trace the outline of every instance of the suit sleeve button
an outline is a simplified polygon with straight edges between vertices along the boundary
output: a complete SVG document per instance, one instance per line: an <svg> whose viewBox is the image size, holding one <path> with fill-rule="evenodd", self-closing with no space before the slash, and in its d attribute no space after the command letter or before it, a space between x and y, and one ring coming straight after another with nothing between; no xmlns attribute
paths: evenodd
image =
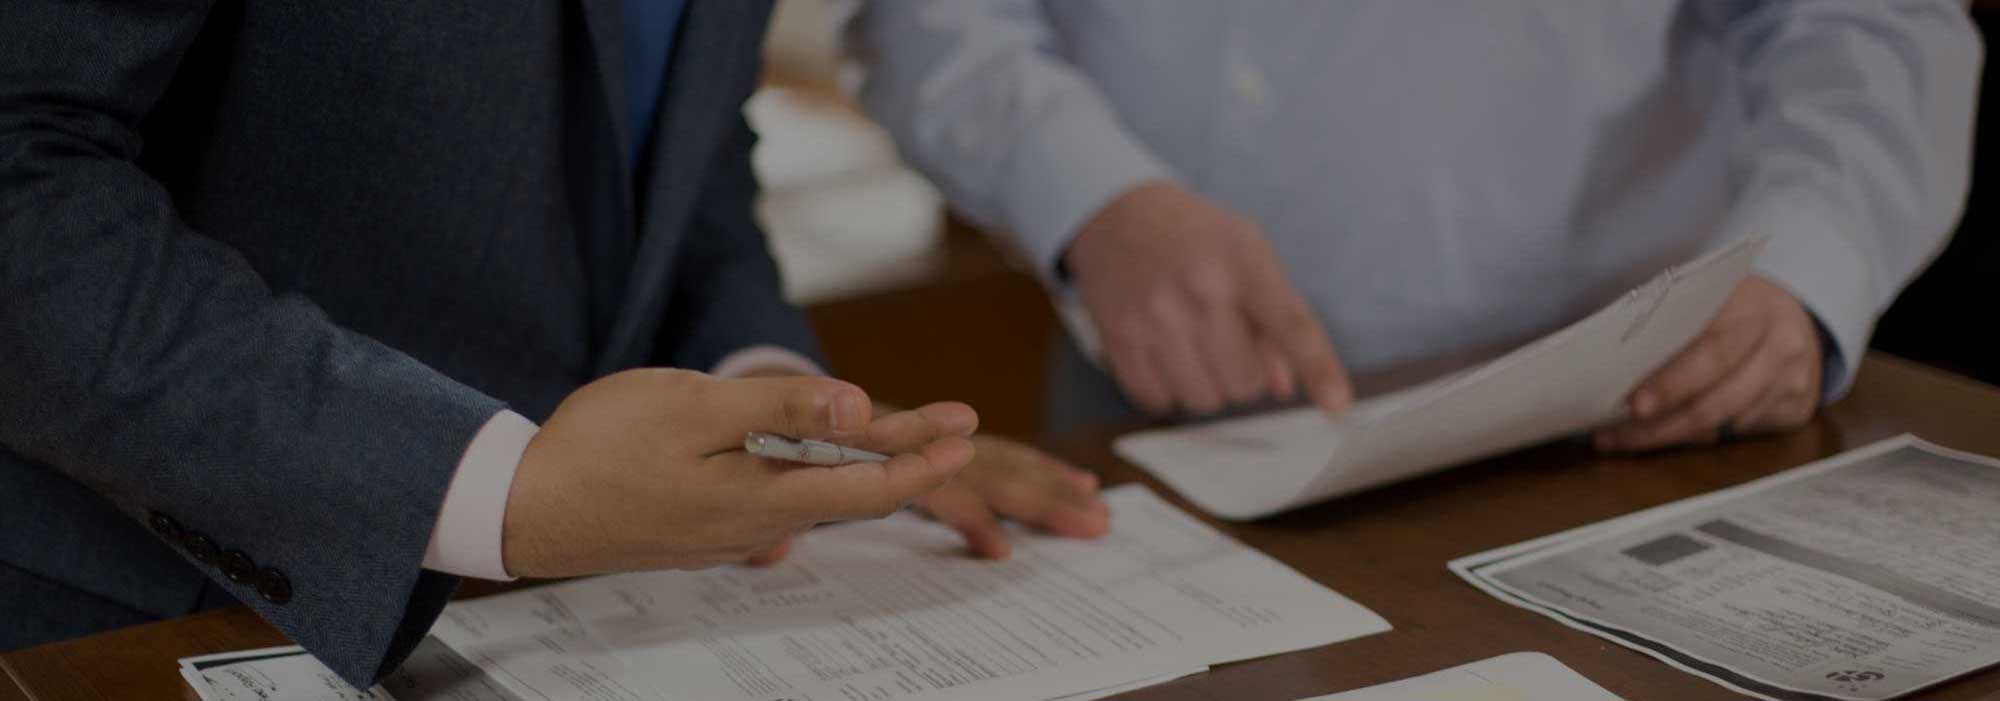
<svg viewBox="0 0 2000 701"><path fill-rule="evenodd" d="M292 588L287 577L277 569L265 566L257 575L255 589L264 600L276 605L284 605L291 600Z"/></svg>
<svg viewBox="0 0 2000 701"><path fill-rule="evenodd" d="M205 535L199 532L190 531L186 535L183 542L185 550L192 558L201 563L211 565L216 563L219 557L219 549L215 542Z"/></svg>
<svg viewBox="0 0 2000 701"><path fill-rule="evenodd" d="M232 582L239 584L248 584L256 577L257 567L254 561L244 551L233 549L225 552L221 555L220 566L222 573Z"/></svg>
<svg viewBox="0 0 2000 701"><path fill-rule="evenodd" d="M149 525L154 532L163 538L171 542L180 542L183 537L183 530L176 520L165 514L157 512L152 512L148 520Z"/></svg>

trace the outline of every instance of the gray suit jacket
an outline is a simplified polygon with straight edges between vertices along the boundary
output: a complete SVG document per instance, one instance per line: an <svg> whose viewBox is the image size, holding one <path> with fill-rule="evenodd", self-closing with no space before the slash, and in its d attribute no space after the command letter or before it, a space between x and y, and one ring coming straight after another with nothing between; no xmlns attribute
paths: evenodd
<svg viewBox="0 0 2000 701"><path fill-rule="evenodd" d="M574 388L609 371L651 363L703 369L736 348L768 342L814 352L804 319L781 300L776 272L750 214L755 188L747 157L754 139L739 110L755 81L768 2L693 1L686 10L652 145L632 175L624 161L618 0L8 1L0 4L0 649L241 599L356 684L376 679L398 663L437 615L457 581L419 568L443 489L474 431L505 406L540 421Z"/></svg>

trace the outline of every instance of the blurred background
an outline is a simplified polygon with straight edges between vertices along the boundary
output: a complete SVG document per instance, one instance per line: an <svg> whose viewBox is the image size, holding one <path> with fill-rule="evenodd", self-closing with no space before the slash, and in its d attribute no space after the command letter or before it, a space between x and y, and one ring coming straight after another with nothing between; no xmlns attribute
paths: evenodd
<svg viewBox="0 0 2000 701"><path fill-rule="evenodd" d="M1030 437L1040 424L1042 364L1060 323L1035 278L1012 267L998 248L947 212L937 191L900 162L887 135L860 113L843 89L856 78L839 60L839 27L845 4L836 0L780 0L767 40L765 85L745 108L762 139L754 161L765 191L757 209L785 275L788 298L809 310L835 374L869 388L879 399L906 405L951 398L979 406L985 430ZM1971 190L1965 216L1945 252L1907 290L1882 320L1872 343L1878 349L1995 384L2000 384L2000 313L2000 239L1993 234L2000 184L1995 71L1987 70L1982 85ZM1991 53L2000 24L2000 0L1976 0L1971 7ZM934 353L905 358L894 351L921 337Z"/></svg>

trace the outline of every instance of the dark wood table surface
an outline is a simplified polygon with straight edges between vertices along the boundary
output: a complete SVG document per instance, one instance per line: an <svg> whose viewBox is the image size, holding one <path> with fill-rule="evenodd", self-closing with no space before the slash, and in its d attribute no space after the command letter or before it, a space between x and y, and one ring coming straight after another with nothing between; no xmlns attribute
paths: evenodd
<svg viewBox="0 0 2000 701"><path fill-rule="evenodd" d="M1395 626L1388 634L1232 665L1125 696L1145 700L1290 700L1358 688L1517 651L1544 651L1629 701L1671 701L1741 698L1721 687L1480 593L1445 570L1447 560L1737 484L1898 433L1911 432L1951 447L2000 456L2000 390L1887 356L1869 357L1853 393L1804 430L1711 449L1678 451L1634 458L1600 458L1576 441L1551 444L1250 524L1216 525L1381 614ZM195 698L177 675L176 658L289 642L247 609L237 607L1 654L0 701L31 701ZM1051 441L1049 448L1106 474L1108 483L1151 480L1110 454L1108 430ZM1975 701L2000 692L2000 671L1974 675L1919 696L1928 701ZM1184 509L1192 506L1163 490Z"/></svg>

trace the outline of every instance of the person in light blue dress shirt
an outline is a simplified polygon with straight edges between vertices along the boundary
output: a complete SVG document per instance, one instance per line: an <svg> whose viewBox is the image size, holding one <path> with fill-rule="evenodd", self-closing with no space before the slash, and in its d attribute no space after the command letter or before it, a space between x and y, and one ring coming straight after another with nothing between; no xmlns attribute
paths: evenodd
<svg viewBox="0 0 2000 701"><path fill-rule="evenodd" d="M1071 328L1124 394L1108 403L1193 417L1302 392L1332 412L1351 402L1354 380L1470 361L1555 330L1665 267L1745 235L1769 235L1768 248L1708 330L1631 394L1629 422L1597 433L1601 449L1640 450L1800 425L1849 386L1878 315L1941 247L1963 206L1981 41L1956 0L1768 0L1201 2L1152 3L1111 0L869 0L848 22L848 47L866 69L861 101L965 217L1003 236L1077 311ZM1095 402L1073 377L1053 390L1070 420Z"/></svg>

